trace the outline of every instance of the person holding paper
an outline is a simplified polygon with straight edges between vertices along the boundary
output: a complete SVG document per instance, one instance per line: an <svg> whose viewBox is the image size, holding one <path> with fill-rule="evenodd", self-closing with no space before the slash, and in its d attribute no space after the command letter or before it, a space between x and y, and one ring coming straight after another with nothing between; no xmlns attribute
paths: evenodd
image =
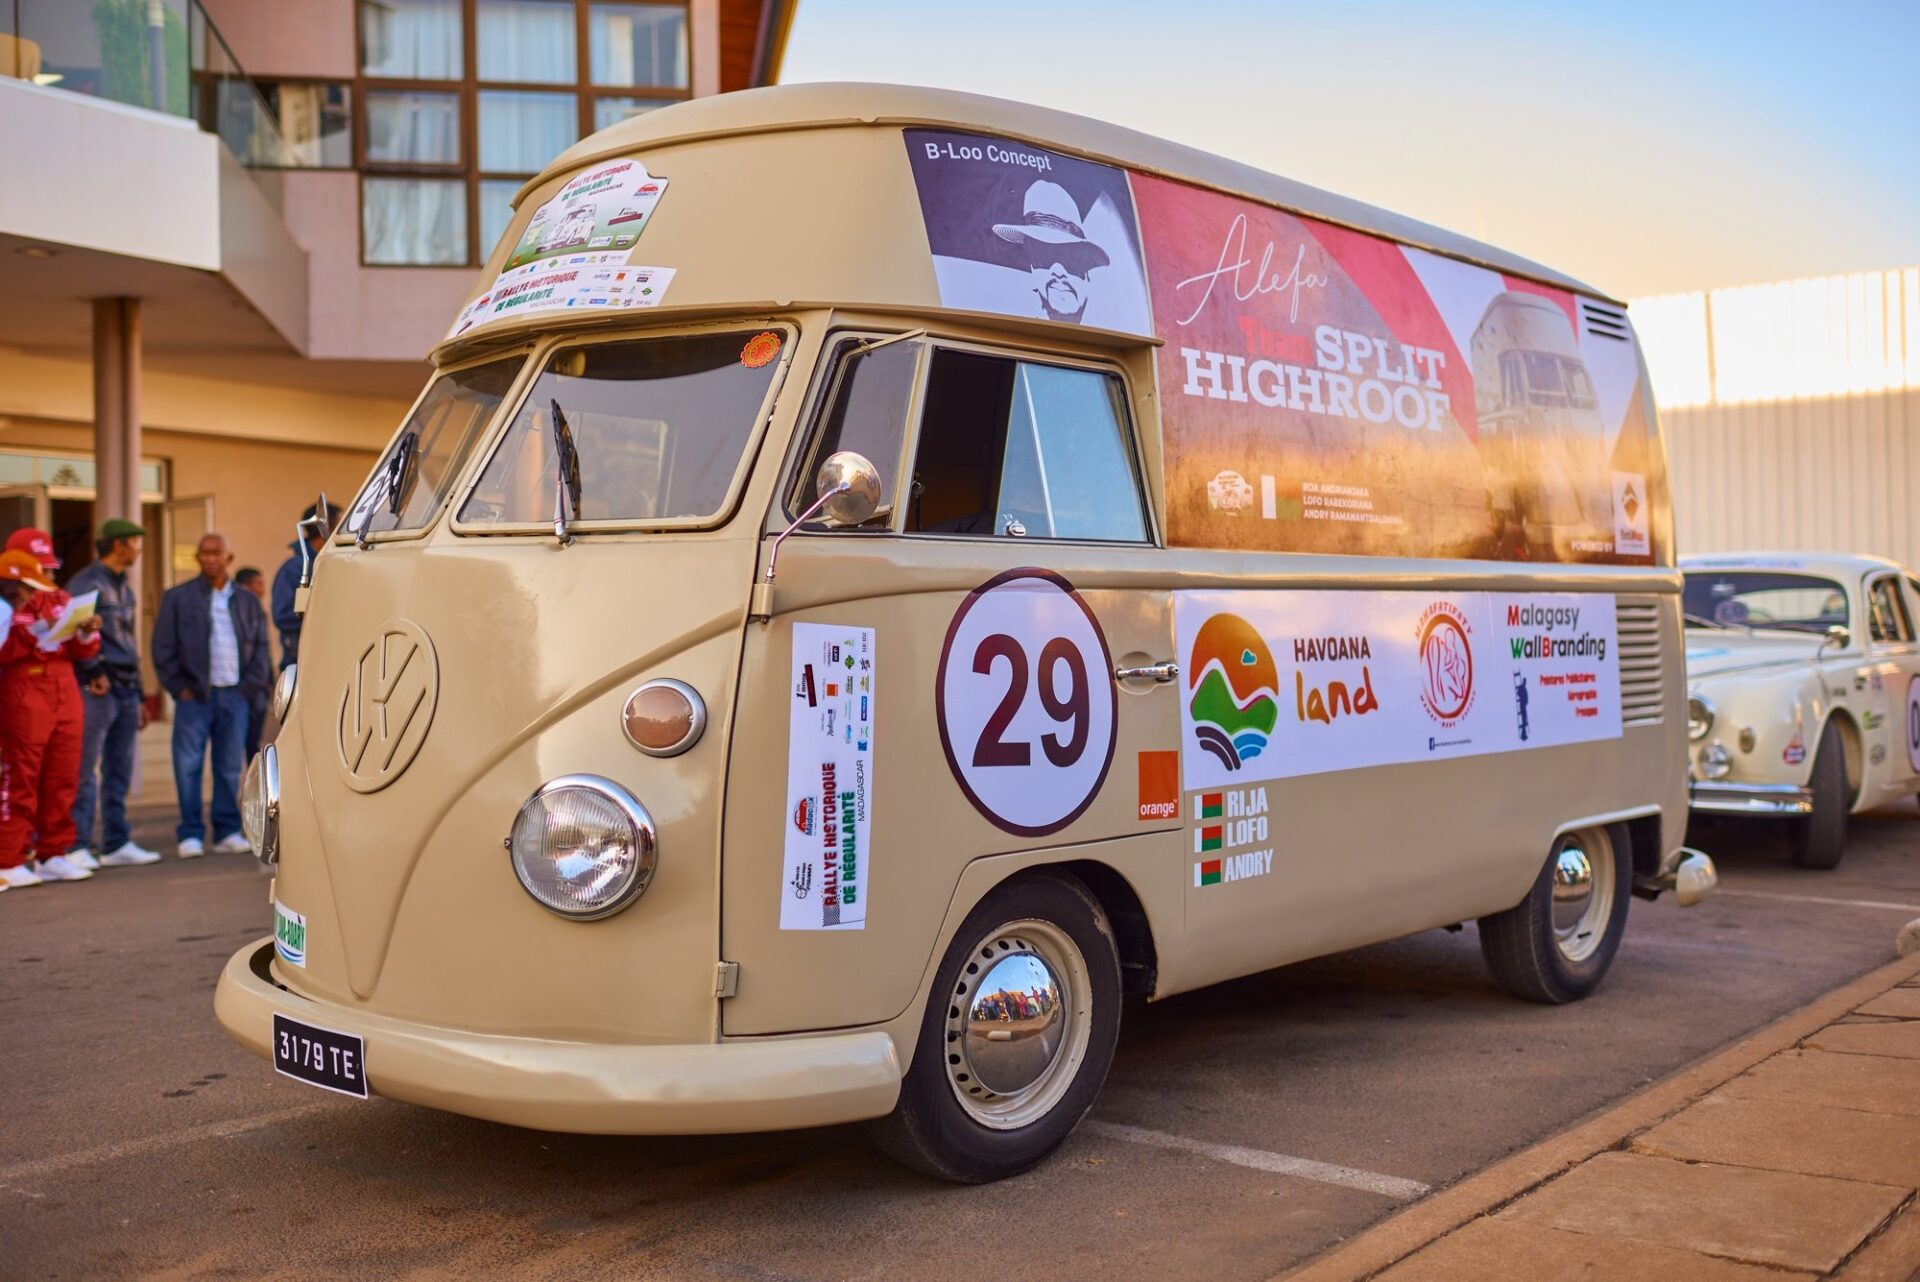
<svg viewBox="0 0 1920 1282"><path fill-rule="evenodd" d="M93 660L99 649L99 618L89 612L63 640L61 624L68 621L70 598L48 579L44 560L51 556L51 543L42 535L44 555L12 547L0 557L0 591L5 591L14 610L0 650L0 879L12 888L87 879L93 874L65 857L76 840L71 811L78 785L84 720L74 664ZM37 863L28 868L29 853L38 854Z"/></svg>
<svg viewBox="0 0 1920 1282"><path fill-rule="evenodd" d="M158 862L160 855L133 842L125 804L134 771L138 732L146 725L140 664L138 611L131 571L141 554L144 530L132 521L116 518L102 523L96 543L97 559L73 575L67 589L77 596L90 592L97 595L96 612L101 621L101 649L97 659L79 668L85 724L79 791L73 811L78 843L67 858L83 867L144 865ZM97 815L104 824L104 839L93 857Z"/></svg>

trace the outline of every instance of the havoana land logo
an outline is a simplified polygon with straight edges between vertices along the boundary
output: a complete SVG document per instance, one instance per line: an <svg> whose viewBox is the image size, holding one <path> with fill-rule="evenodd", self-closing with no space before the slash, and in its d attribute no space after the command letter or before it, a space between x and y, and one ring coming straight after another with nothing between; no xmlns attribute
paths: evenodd
<svg viewBox="0 0 1920 1282"><path fill-rule="evenodd" d="M1253 626L1239 616L1224 612L1209 617L1197 632L1189 660L1191 698L1190 709L1199 746L1217 758L1229 770L1235 770L1265 750L1278 718L1276 667L1268 647Z"/></svg>

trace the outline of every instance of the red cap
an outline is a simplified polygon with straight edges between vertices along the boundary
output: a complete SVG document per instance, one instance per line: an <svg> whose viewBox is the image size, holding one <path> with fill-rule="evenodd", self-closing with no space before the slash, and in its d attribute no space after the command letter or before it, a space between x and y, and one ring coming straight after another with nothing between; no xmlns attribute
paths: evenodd
<svg viewBox="0 0 1920 1282"><path fill-rule="evenodd" d="M26 527L16 531L7 539L6 550L24 552L33 556L40 566L46 569L58 569L62 563L55 554L51 538L46 532L36 528Z"/></svg>

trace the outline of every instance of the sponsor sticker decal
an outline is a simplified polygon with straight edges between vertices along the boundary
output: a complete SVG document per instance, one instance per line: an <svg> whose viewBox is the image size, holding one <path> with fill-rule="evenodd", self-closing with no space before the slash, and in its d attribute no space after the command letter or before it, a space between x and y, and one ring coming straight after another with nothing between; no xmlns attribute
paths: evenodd
<svg viewBox="0 0 1920 1282"><path fill-rule="evenodd" d="M276 900L274 904L275 924L274 934L276 954L284 963L305 969L307 953L307 924L304 916L288 908Z"/></svg>
<svg viewBox="0 0 1920 1282"><path fill-rule="evenodd" d="M1176 819L1180 816L1179 755L1177 751L1143 751L1138 754L1139 786L1139 818L1143 821Z"/></svg>
<svg viewBox="0 0 1920 1282"><path fill-rule="evenodd" d="M1240 882L1270 873L1275 849L1268 842L1270 830L1267 788L1256 786L1203 795L1197 809L1203 821L1193 829L1194 843L1193 885L1195 889ZM1204 822L1210 817L1218 822Z"/></svg>
<svg viewBox="0 0 1920 1282"><path fill-rule="evenodd" d="M1906 722L1906 741L1911 766L1916 773L1920 773L1920 674L1909 679L1907 691Z"/></svg>
<svg viewBox="0 0 1920 1282"><path fill-rule="evenodd" d="M788 762L779 922L782 930L864 929L870 888L871 803L873 770L871 681L876 674L874 629L798 622L793 627ZM853 675L868 683L868 693L855 694Z"/></svg>

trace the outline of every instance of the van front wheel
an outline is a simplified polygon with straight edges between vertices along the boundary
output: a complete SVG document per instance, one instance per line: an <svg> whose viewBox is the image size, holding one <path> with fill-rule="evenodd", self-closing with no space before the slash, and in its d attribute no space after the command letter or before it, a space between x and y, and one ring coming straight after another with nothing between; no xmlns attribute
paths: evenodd
<svg viewBox="0 0 1920 1282"><path fill-rule="evenodd" d="M895 1113L875 1124L875 1140L890 1156L923 1173L959 1183L981 1183L1014 1175L1036 1164L1064 1140L1096 1098L1112 1060L1120 1023L1120 966L1111 928L1097 900L1076 879L1043 873L1016 878L991 891L965 920L939 969Z"/></svg>
<svg viewBox="0 0 1920 1282"><path fill-rule="evenodd" d="M1514 997L1559 1005L1585 997L1600 984L1619 946L1630 901L1632 869L1630 851L1604 827L1562 834L1525 900L1509 910L1478 919L1482 953L1497 984Z"/></svg>

